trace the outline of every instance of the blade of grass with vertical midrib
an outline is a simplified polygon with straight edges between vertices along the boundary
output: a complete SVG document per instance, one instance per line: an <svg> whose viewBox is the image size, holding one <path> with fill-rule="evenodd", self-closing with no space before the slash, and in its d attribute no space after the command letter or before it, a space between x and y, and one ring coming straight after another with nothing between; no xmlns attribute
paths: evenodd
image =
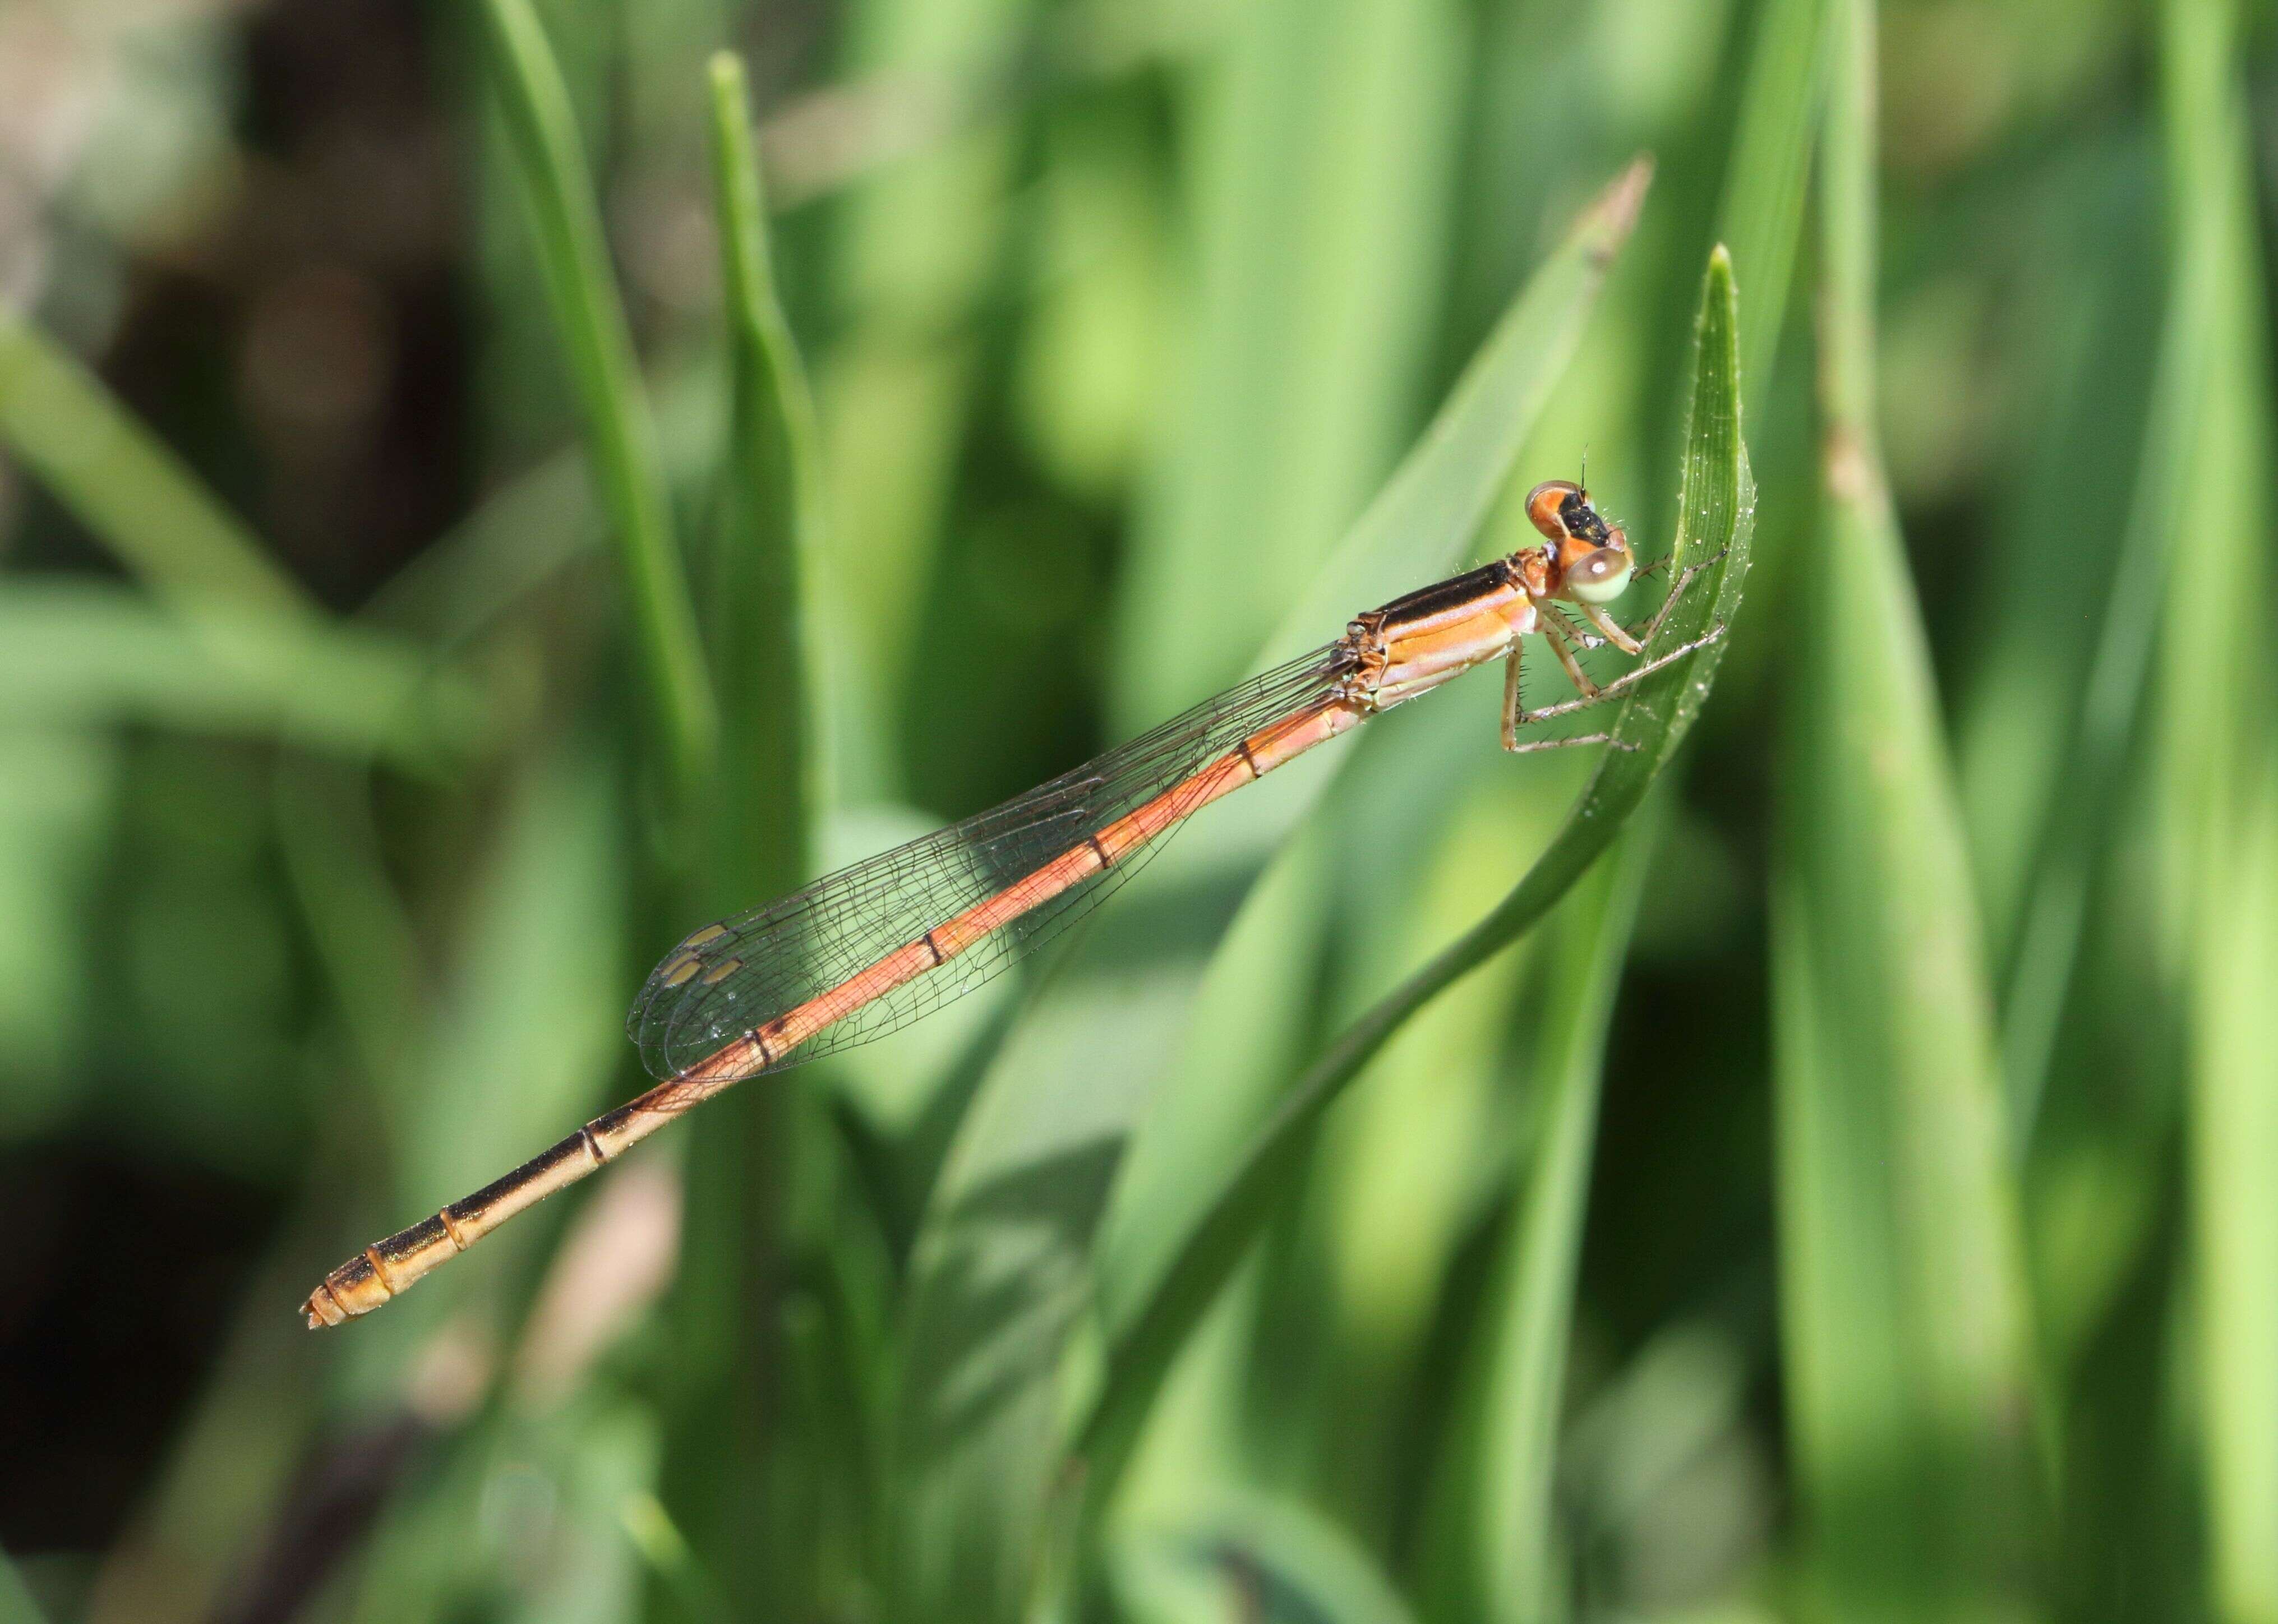
<svg viewBox="0 0 2278 1624"><path fill-rule="evenodd" d="M2240 7L2169 0L2160 8L2161 96L2175 255L2172 323L2187 355L2194 413L2183 437L2174 568L2166 576L2161 631L2166 651L2153 762L2171 896L2160 970L2179 987L2183 1011L2198 1467L2205 1484L2209 1614L2229 1624L2278 1620L2278 1090L2272 1087L2278 1037L2269 980L2278 931L2273 869L2278 840L2278 753L2272 745L2270 499L2274 460L2267 269L2262 256Z"/></svg>
<svg viewBox="0 0 2278 1624"><path fill-rule="evenodd" d="M712 881L725 906L789 893L807 878L808 844L817 804L816 664L809 656L807 597L821 534L820 478L813 410L803 365L777 295L743 68L738 58L722 52L711 65L716 201L726 298L731 402L717 530L707 562L708 637L722 721L724 815Z"/></svg>
<svg viewBox="0 0 2278 1624"><path fill-rule="evenodd" d="M638 659L656 727L661 759L679 797L692 795L712 769L717 744L717 715L683 565L673 538L654 423L608 255L599 208L562 76L530 0L482 0L494 82L516 161L555 324L581 408L599 490L613 526L631 606Z"/></svg>
<svg viewBox="0 0 2278 1624"><path fill-rule="evenodd" d="M1370 1059L1413 1013L1540 920L1610 844L1676 750L1702 704L1726 644L1717 640L1666 678L1643 684L1624 700L1609 730L1617 740L1540 860L1489 914L1355 1024L1291 1087L1150 1282L1126 1294L1127 1308L1110 1316L1105 1381L1075 1433L1074 1452L1085 1463L1082 1494L1094 1518L1112 1496L1134 1439L1181 1346L1303 1169L1312 1128ZM1665 650L1731 620L1746 575L1754 499L1740 435L1736 303L1730 258L1721 248L1712 255L1703 288L1674 554L1677 568L1702 553L1703 575L1670 614L1649 650Z"/></svg>
<svg viewBox="0 0 2278 1624"><path fill-rule="evenodd" d="M1873 19L1869 0L1835 0L1822 187L1825 525L1822 548L1800 561L1807 583L1788 696L1774 857L1773 993L1783 1317L1792 1421L1815 1568L1836 1617L2012 1616L2023 1606L2039 1529L2031 1417L2030 1338L1984 971L1957 806L1924 638L1873 434Z"/></svg>
<svg viewBox="0 0 2278 1624"><path fill-rule="evenodd" d="M703 559L707 644L719 698L722 748L707 820L710 853L693 902L699 917L794 890L808 878L814 796L814 661L807 657L806 599L820 523L813 416L803 368L777 296L743 64L725 51L711 61L708 85L730 398L715 530ZM821 1140L800 1127L814 1108L812 1091L795 1086L739 1090L719 1104L723 1117L688 1145L685 1243L670 1305L676 1357L661 1495L701 1563L756 1615L797 1617L814 1611L813 1517L839 1499L815 1480L860 1456L846 1437L793 1465L798 1391L785 1371L784 1312L791 1259L801 1252L793 1191L816 1175L792 1149ZM806 1491L786 1499L782 1485L804 1477Z"/></svg>

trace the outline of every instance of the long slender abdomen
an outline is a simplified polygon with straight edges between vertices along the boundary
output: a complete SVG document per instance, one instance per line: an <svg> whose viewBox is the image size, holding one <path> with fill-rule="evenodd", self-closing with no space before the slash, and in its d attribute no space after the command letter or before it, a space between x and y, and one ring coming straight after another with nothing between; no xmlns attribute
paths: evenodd
<svg viewBox="0 0 2278 1624"><path fill-rule="evenodd" d="M302 1306L309 1326L333 1325L374 1309L522 1210L588 1174L696 1104L780 1061L794 1048L904 983L938 967L1082 881L1129 858L1204 806L1363 721L1370 713L1357 703L1338 700L1263 728L1195 774L1065 850L1017 882L943 922L842 982L776 1018L571 1134L513 1172L406 1230L382 1240L333 1271Z"/></svg>

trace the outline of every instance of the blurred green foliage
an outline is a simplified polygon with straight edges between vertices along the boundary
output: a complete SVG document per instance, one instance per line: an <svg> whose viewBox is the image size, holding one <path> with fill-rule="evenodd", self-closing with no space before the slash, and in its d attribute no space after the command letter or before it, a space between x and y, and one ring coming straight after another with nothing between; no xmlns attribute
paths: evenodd
<svg viewBox="0 0 2278 1624"><path fill-rule="evenodd" d="M1538 1620L2278 1620L2278 713L2272 687L2271 20L2230 0L591 0L0 1L0 1619ZM1713 571L1682 619L1729 635L1614 724L1636 751L1503 756L1484 675L1214 808L1066 949L881 1042L740 1090L364 1322L311 1337L292 1306L340 1256L485 1181L638 1085L617 1018L644 969L692 926L1021 790L1413 587L1530 535L1513 496L1587 454L1593 487L1651 558L1680 547Z"/></svg>

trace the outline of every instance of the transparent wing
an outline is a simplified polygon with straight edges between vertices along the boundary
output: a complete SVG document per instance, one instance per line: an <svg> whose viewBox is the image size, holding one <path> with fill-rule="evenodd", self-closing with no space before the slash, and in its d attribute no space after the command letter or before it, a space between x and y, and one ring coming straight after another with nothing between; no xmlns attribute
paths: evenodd
<svg viewBox="0 0 2278 1624"><path fill-rule="evenodd" d="M652 1075L667 1079L697 1064L748 1032L823 994L959 914L1013 886L1109 824L1179 786L1265 725L1332 697L1340 674L1335 644L1265 673L1049 782L990 810L844 869L776 902L704 927L683 941L653 972L631 1006L627 1027ZM775 1071L881 1037L973 989L1056 935L1120 886L1167 839L1167 835L1059 893L940 965L858 1009L777 1060Z"/></svg>

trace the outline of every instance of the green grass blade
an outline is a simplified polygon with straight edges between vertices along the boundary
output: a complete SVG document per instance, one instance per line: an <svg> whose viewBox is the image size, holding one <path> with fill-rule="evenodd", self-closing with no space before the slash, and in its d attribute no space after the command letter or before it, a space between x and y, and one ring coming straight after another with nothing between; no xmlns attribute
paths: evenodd
<svg viewBox="0 0 2278 1624"><path fill-rule="evenodd" d="M1803 214L1823 85L1830 0L1770 0L1761 9L1734 145L1717 213L1717 233L1747 272L1740 325L1748 347L1742 358L1746 407L1752 419L1760 417L1782 332Z"/></svg>
<svg viewBox="0 0 2278 1624"><path fill-rule="evenodd" d="M833 632L832 773L852 799L891 798L907 792L895 751L882 747L914 691L933 594L948 562L962 463L975 438L1011 243L1014 240L1022 141L1030 133L998 84L970 121L930 111L953 87L989 81L1048 10L1039 0L851 0L837 25L841 68L860 82L894 87L873 127L926 130L898 160L849 189L830 209L829 257L822 273L834 335L816 357L815 378L832 529L830 569L821 583Z"/></svg>
<svg viewBox="0 0 2278 1624"><path fill-rule="evenodd" d="M808 648L806 597L821 534L819 474L813 410L802 363L776 292L744 71L738 58L722 52L711 64L715 181L725 293L731 399L718 530L708 557L709 643L722 717L723 800L734 809L723 820L710 881L730 906L787 893L806 880L809 829L815 804L814 663Z"/></svg>
<svg viewBox="0 0 2278 1624"><path fill-rule="evenodd" d="M1961 637L1951 731L1991 960L2005 988L2012 985L2052 813L2068 800L2067 736L2083 736L2087 691L2110 683L2111 613L2127 596L2113 594L2115 580L2149 578L2125 567L2140 558L2130 526L2141 523L2154 467L2152 423L2177 414L2152 405L2173 393L2160 375L2166 310L2165 248L2147 142L2130 139L2110 163L2069 163L2033 179L2014 208L2034 244L2021 264L2017 297L2046 316L2019 346L2017 410L2036 430L2027 454L2000 460L1981 512L2001 545L1990 548L1969 606L1955 616ZM2009 1063L2013 995L2003 1003L2005 1081L2019 1093L2022 1070ZM2133 616L2148 646L2157 617Z"/></svg>
<svg viewBox="0 0 2278 1624"><path fill-rule="evenodd" d="M2201 1466L2207 1505L2210 1613L2226 1621L2278 1620L2278 1094L2274 1094L2270 962L2274 931L2272 774L2270 494L2274 461L2267 269L2262 257L2240 19L2231 5L2169 4L2161 6L2162 100L2175 263L2172 293L2198 384L2175 532L2178 566L2167 575L2162 629L2167 653L2156 761L2167 867L2175 884L2166 958L2183 993Z"/></svg>
<svg viewBox="0 0 2278 1624"><path fill-rule="evenodd" d="M2177 540L2175 517L2185 498L2190 449L2198 431L2204 382L2200 311L2189 301L2177 301L2168 312L2128 519L2114 564L2110 591L2052 789L2037 813L2040 838L2015 925L2001 1010L2001 1056L2013 1135L2021 1152L2031 1143L2082 948L2095 868L2122 819L2127 771L2152 673L2159 618L2146 614L2130 583L2164 579ZM2077 536L2067 534L2065 546L2077 546Z"/></svg>
<svg viewBox="0 0 2278 1624"><path fill-rule="evenodd" d="M741 61L722 52L710 63L709 91L730 400L715 531L702 560L711 666L719 684L722 747L698 918L791 892L810 878L816 729L806 600L820 521L812 414L801 363L777 298ZM799 1246L794 1198L826 1136L799 1129L815 1108L814 1091L792 1086L738 1089L689 1147L686 1208L689 1236L670 1305L679 1371L670 1384L663 1497L706 1570L722 1577L745 1616L801 1616L820 1605L799 1581L813 1567L807 1521L840 1461L777 1460L795 1430L784 1411L799 1392L787 1370L783 1315Z"/></svg>
<svg viewBox="0 0 2278 1624"><path fill-rule="evenodd" d="M0 725L0 1053L8 1056L9 1084L0 1090L0 1146L20 1143L73 1116L103 1085L80 1048L103 990L100 949L75 924L95 905L106 840L112 828L121 742L91 730Z"/></svg>
<svg viewBox="0 0 2278 1624"><path fill-rule="evenodd" d="M294 615L310 610L308 599L237 519L72 355L24 321L0 309L0 438L103 544L153 588L203 603Z"/></svg>
<svg viewBox="0 0 2278 1624"><path fill-rule="evenodd" d="M1724 244L1743 274L1739 293L1744 416L1753 426L1755 455L1765 466L1769 503L1756 536L1757 598L1775 615L1785 617L1784 558L1802 516L1783 494L1801 485L1789 393L1773 408L1780 347L1794 324L1789 320L1797 248L1803 226L1812 149L1817 139L1823 92L1827 0L1761 0L1753 7L1734 7L1728 47L1738 72L1719 84L1738 84L1737 105L1731 117L1729 151L1721 172L1687 164L1686 178L1694 188L1718 187L1708 239ZM1723 678L1737 710L1754 709L1777 644L1757 640ZM1681 255L1671 255L1663 272L1660 325L1666 354L1677 354L1676 320L1692 270ZM1700 133L1711 141L1723 133L1721 117Z"/></svg>
<svg viewBox="0 0 2278 1624"><path fill-rule="evenodd" d="M1783 1300L1792 1420L1816 1575L1836 1616L1993 1615L2016 1607L2037 1536L2029 1322L1984 966L1960 820L1924 639L1873 436L1873 23L1867 0L1838 0L1823 194L1826 523L1823 549L1811 560L1787 715L1774 893L1775 1043Z"/></svg>
<svg viewBox="0 0 2278 1624"><path fill-rule="evenodd" d="M340 756L376 756L396 766L428 774L478 742L484 715L477 696L460 678L433 672L390 638L353 629L325 629L315 620L206 607L186 620L160 610L134 592L95 581L17 579L0 591L0 722L81 726L136 722L202 732L273 736Z"/></svg>
<svg viewBox="0 0 2278 1624"><path fill-rule="evenodd" d="M1721 641L1703 651L1668 680L1644 684L1622 705L1609 730L1623 747L1609 751L1541 859L1488 915L1346 1032L1290 1089L1157 1277L1109 1326L1105 1381L1078 1434L1077 1452L1086 1460L1085 1493L1096 1507L1112 1491L1136 1433L1181 1346L1301 1172L1314 1126L1369 1059L1412 1014L1544 918L1611 842L1680 743L1704 699L1726 644ZM1705 573L1665 621L1648 655L1731 621L1745 578L1754 499L1740 435L1736 303L1730 259L1721 248L1712 255L1703 291L1675 549L1677 566L1698 557Z"/></svg>
<svg viewBox="0 0 2278 1624"><path fill-rule="evenodd" d="M2270 994L2278 984L2278 760L2265 740L2263 783L2236 824L2236 836L2224 858L2221 898L2200 896L2191 1000L2190 1166L2199 1334L2199 1407L2214 1617L2241 1624L2278 1620L2278 1559L2268 1532L2278 1516L2278 1400L2269 1379L2278 1366L2278 1202L2269 1174L2278 1139L2278 1089L2271 1086L2278 1033Z"/></svg>
<svg viewBox="0 0 2278 1624"><path fill-rule="evenodd" d="M612 522L633 621L637 654L658 734L660 756L675 786L685 795L712 769L717 742L717 715L683 565L674 541L654 426L608 249L597 202L565 86L530 0L483 0L493 78L510 136L555 324L578 400L601 501Z"/></svg>
<svg viewBox="0 0 2278 1624"><path fill-rule="evenodd" d="M377 633L332 629L295 582L268 559L252 533L80 363L34 328L0 310L0 439L75 517L175 612L171 620L133 606L92 583L16 583L0 609L19 637L0 649L0 660L19 662L23 681L4 689L11 705L91 721L107 713L195 728L281 732L329 750L366 749L416 770L432 773L472 745L481 724L478 697L461 678L432 672L427 655ZM40 604L56 604L62 618L39 625ZM118 664L88 669L98 651ZM50 651L53 661L31 658L34 649Z"/></svg>
<svg viewBox="0 0 2278 1624"><path fill-rule="evenodd" d="M247 613L305 614L313 606L294 581L269 560L252 534L73 356L14 315L0 309L0 438L90 530L141 578L162 592Z"/></svg>
<svg viewBox="0 0 2278 1624"><path fill-rule="evenodd" d="M1552 1617L1563 1584L1553 1498L1566 1368L1602 1082L1601 1065L1616 995L1661 820L1648 809L1563 903L1549 927L1548 1020L1539 1035L1539 1077L1546 1094L1528 1167L1503 1236L1490 1315L1476 1348L1481 1365L1478 1404L1456 1411L1460 1433L1449 1440L1454 1465L1435 1483L1439 1529L1429 1584L1441 1619Z"/></svg>
<svg viewBox="0 0 2278 1624"><path fill-rule="evenodd" d="M992 1542L1021 1546L1054 1461L1060 1422L1057 1352L1085 1302L1067 1284L1089 1267L1107 1186L1127 1134L1174 1049L1203 974L1206 947L1326 781L1318 775L1245 804L1241 797L1218 810L1216 845L1193 840L1170 848L1088 934L1082 954L1044 992L961 1124L913 1263L903 1468L916 1484L901 1546L913 1557L977 1566ZM1292 621L1275 645L1318 644L1358 606L1415 584L1459 559L1533 425L1549 404L1611 260L1632 226L1647 176L1635 168L1614 183L1521 293L1400 472L1334 556L1324 602ZM1182 927L1166 932L1148 901L1187 888L1204 899ZM962 1397L979 1385L991 1395L984 1422ZM1003 1584L1003 1570L961 1569L975 1585ZM1018 1326L1018 1351L1005 1346L1006 1325ZM1035 1204L1016 1213L1005 1205L1016 1196ZM1024 1555L1003 1558L1023 1573Z"/></svg>

